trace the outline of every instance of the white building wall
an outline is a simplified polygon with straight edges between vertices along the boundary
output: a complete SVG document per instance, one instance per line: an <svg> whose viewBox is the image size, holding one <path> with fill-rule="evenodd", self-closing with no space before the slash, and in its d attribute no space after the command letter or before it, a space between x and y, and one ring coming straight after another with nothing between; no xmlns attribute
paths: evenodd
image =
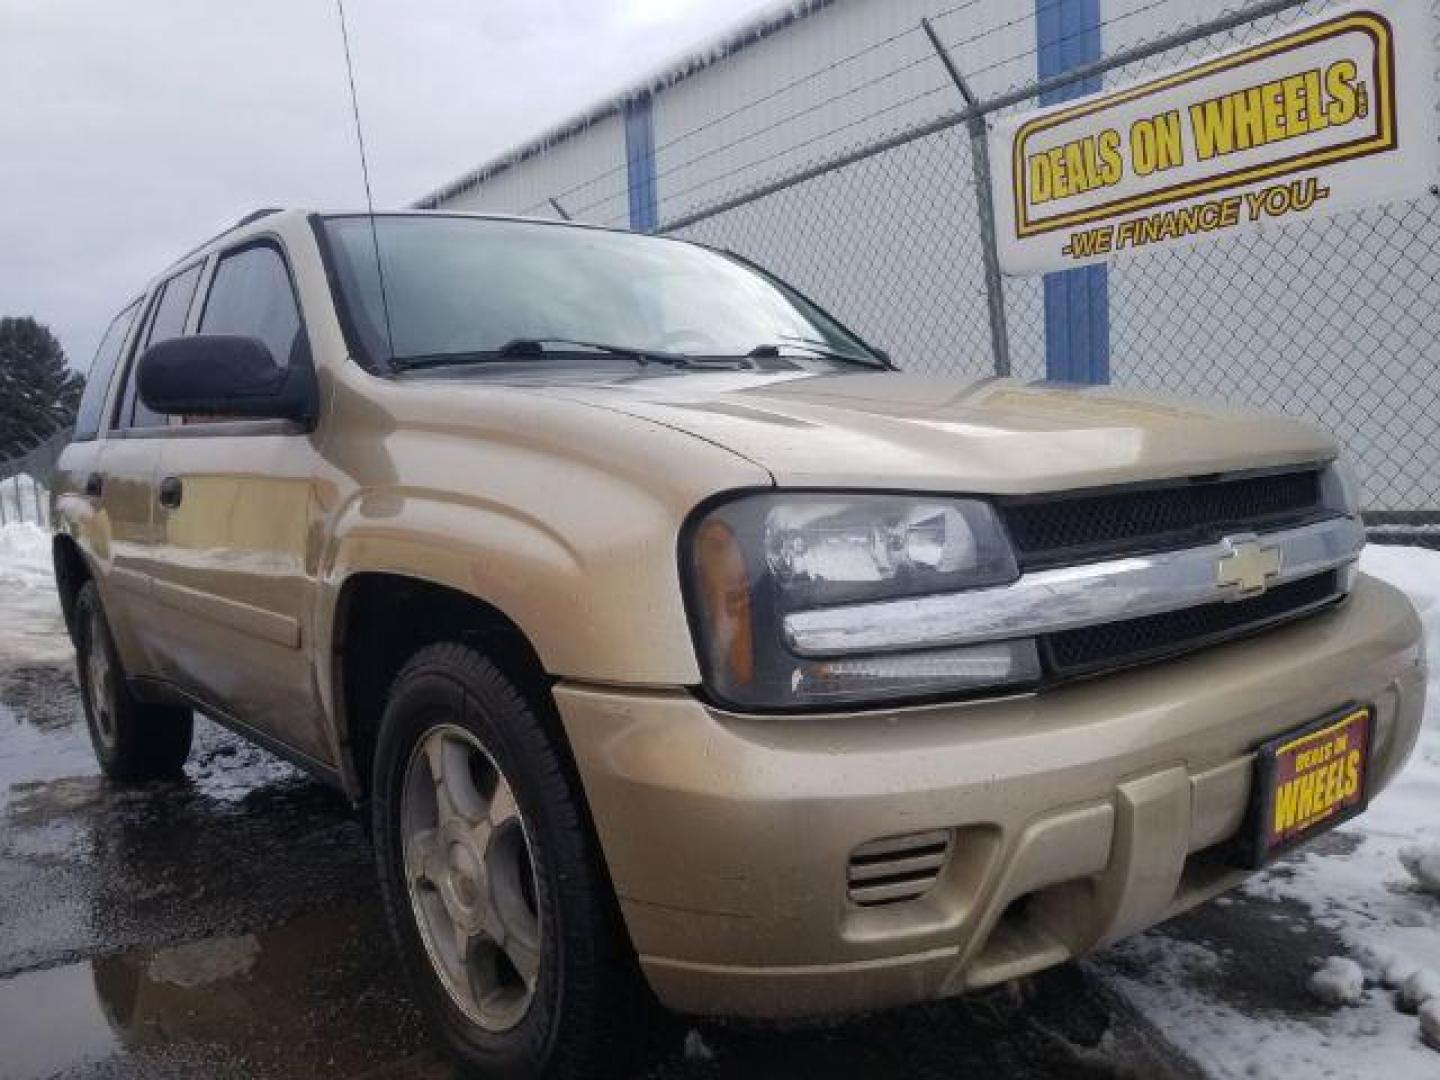
<svg viewBox="0 0 1440 1080"><path fill-rule="evenodd" d="M660 219L668 222L959 109L963 101L919 24L927 16L978 94L990 94L1033 78L1033 22L1015 17L1015 5L996 0L967 5L927 0L841 0L656 96L655 135ZM992 363L969 136L956 127L854 164L689 227L682 235L739 251L792 282L911 369L986 375ZM1022 322L1038 318L1039 289L1013 289L1012 314ZM1022 343L1015 363L1023 370L1038 371L1044 358Z"/></svg>
<svg viewBox="0 0 1440 1080"><path fill-rule="evenodd" d="M655 107L655 141L662 221L671 219L887 135L955 111L963 102L919 24L922 17L957 6L938 0L842 0L741 51L658 95ZM934 26L978 94L988 94L1033 76L1033 24L1002 17L1012 6L997 0L935 17Z"/></svg>
<svg viewBox="0 0 1440 1080"><path fill-rule="evenodd" d="M542 152L499 171L476 186L444 202L450 209L524 214L542 217L559 216L548 200L555 197L572 216L586 220L619 216L622 223L628 220L628 184L623 119L616 114L597 121L577 133L550 146ZM582 216L573 207L584 204L590 211Z"/></svg>

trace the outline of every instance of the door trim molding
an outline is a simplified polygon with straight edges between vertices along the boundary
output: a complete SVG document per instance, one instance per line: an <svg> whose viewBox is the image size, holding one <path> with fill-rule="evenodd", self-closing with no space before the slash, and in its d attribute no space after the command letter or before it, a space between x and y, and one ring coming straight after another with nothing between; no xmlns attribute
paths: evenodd
<svg viewBox="0 0 1440 1080"><path fill-rule="evenodd" d="M158 578L152 578L150 586L153 598L172 607L227 626L251 636L292 649L300 649L301 636L299 619Z"/></svg>

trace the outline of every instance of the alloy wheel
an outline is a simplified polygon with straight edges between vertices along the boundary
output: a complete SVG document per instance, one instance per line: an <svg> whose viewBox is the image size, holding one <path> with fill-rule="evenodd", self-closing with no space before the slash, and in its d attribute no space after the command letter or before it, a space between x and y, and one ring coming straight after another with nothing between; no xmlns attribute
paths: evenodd
<svg viewBox="0 0 1440 1080"><path fill-rule="evenodd" d="M114 671L106 644L103 617L97 606L91 608L89 615L88 638L86 653L86 692L96 733L107 750L113 750L117 741L117 729L114 684Z"/></svg>
<svg viewBox="0 0 1440 1080"><path fill-rule="evenodd" d="M508 780L479 740L465 728L443 722L427 730L414 747L405 773L400 812L405 880L412 908L428 958L453 1002L478 1026L493 1033L509 1030L523 1019L534 997L540 970L542 934L533 857L528 832Z"/></svg>

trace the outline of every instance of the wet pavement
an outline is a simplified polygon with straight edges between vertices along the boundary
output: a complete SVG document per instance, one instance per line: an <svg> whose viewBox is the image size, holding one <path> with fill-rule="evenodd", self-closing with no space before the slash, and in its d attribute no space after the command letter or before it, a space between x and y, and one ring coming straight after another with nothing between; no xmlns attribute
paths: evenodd
<svg viewBox="0 0 1440 1080"><path fill-rule="evenodd" d="M100 780L85 734L72 667L54 641L26 657L0 656L0 1080L48 1077L450 1078L455 1074L430 1048L402 984L380 916L368 843L345 801L284 763L205 721L200 722L185 780L126 790ZM647 1077L651 1079L825 1077L1191 1077L1197 1072L1084 966L1071 965L1015 987L982 996L838 1022L785 1026L676 1021Z"/></svg>

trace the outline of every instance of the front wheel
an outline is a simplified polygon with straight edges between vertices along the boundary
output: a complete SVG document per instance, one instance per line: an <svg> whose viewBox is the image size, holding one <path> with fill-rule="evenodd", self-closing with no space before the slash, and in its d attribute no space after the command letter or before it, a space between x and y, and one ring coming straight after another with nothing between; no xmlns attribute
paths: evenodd
<svg viewBox="0 0 1440 1080"><path fill-rule="evenodd" d="M112 639L95 583L87 580L78 592L75 605L77 666L87 727L101 771L107 778L127 783L179 776L191 750L194 718L190 709L143 704L131 694Z"/></svg>
<svg viewBox="0 0 1440 1080"><path fill-rule="evenodd" d="M611 1075L632 1059L636 1043L628 1037L645 996L586 818L574 773L551 732L510 680L479 653L458 644L424 648L406 664L392 686L381 726L374 771L373 828L387 917L409 979L433 1030L463 1064L493 1076L575 1078Z"/></svg>

